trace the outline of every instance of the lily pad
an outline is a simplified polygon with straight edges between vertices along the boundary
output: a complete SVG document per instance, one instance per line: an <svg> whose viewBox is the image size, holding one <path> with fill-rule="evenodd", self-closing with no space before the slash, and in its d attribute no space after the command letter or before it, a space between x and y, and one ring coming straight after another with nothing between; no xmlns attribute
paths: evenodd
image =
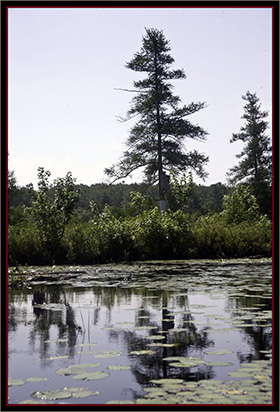
<svg viewBox="0 0 280 412"><path fill-rule="evenodd" d="M188 330L185 328L171 328L173 329L169 329L168 332L185 332Z"/></svg>
<svg viewBox="0 0 280 412"><path fill-rule="evenodd" d="M142 350L138 351L134 351L130 352L131 354L138 355L152 354L156 353L152 350Z"/></svg>
<svg viewBox="0 0 280 412"><path fill-rule="evenodd" d="M166 343L157 343L153 342L155 343L147 344L148 347L176 347L180 345L181 343L168 344Z"/></svg>
<svg viewBox="0 0 280 412"><path fill-rule="evenodd" d="M71 393L67 391L51 390L47 391L41 391L43 392L38 391L31 394L32 397L38 398L42 400L46 400L46 399L50 400L63 399L69 398L71 397Z"/></svg>
<svg viewBox="0 0 280 412"><path fill-rule="evenodd" d="M170 379L166 378L162 378L162 379L155 380L151 380L150 382L163 385L174 384L178 384L183 382L183 379L171 378Z"/></svg>
<svg viewBox="0 0 280 412"><path fill-rule="evenodd" d="M109 365L107 368L110 370L127 370L131 369L131 367L127 365Z"/></svg>
<svg viewBox="0 0 280 412"><path fill-rule="evenodd" d="M84 391L87 389L83 387L64 387L63 390L69 392L79 392Z"/></svg>
<svg viewBox="0 0 280 412"><path fill-rule="evenodd" d="M158 340L165 339L165 337L163 336L156 335L152 335L147 337L146 338L146 339L153 340Z"/></svg>
<svg viewBox="0 0 280 412"><path fill-rule="evenodd" d="M25 384L25 383L21 378L19 379L8 378L8 386L20 386Z"/></svg>
<svg viewBox="0 0 280 412"><path fill-rule="evenodd" d="M120 321L115 323L123 325L128 324L134 324L134 322L126 321Z"/></svg>
<svg viewBox="0 0 280 412"><path fill-rule="evenodd" d="M90 372L88 373L86 372L82 374L76 375L73 376L72 379L79 380L97 380L105 378L109 376L110 374L107 372L102 371L98 372Z"/></svg>
<svg viewBox="0 0 280 412"><path fill-rule="evenodd" d="M146 330L157 329L157 326L138 326L137 328L137 326L132 329L137 330Z"/></svg>
<svg viewBox="0 0 280 412"><path fill-rule="evenodd" d="M57 360L69 358L69 356L56 356L48 358L44 359L47 361L48 360Z"/></svg>
<svg viewBox="0 0 280 412"><path fill-rule="evenodd" d="M250 377L252 376L252 372L240 371L241 372L238 371L234 372L227 372L227 374L233 377L241 378L244 377Z"/></svg>
<svg viewBox="0 0 280 412"><path fill-rule="evenodd" d="M27 378L26 381L31 382L39 382L51 380L50 379L49 377L29 377L31 378Z"/></svg>
<svg viewBox="0 0 280 412"><path fill-rule="evenodd" d="M84 343L82 344L78 344L74 346L76 347L80 347L95 346L99 344L97 343Z"/></svg>
<svg viewBox="0 0 280 412"><path fill-rule="evenodd" d="M89 368L96 367L100 366L100 363L83 363L81 364L73 364L68 366L69 369L76 368Z"/></svg>
<svg viewBox="0 0 280 412"><path fill-rule="evenodd" d="M69 367L60 369L56 371L57 374L67 376L73 375L77 375L81 374L85 372L85 368L91 368L100 366L100 363L87 363L89 364L84 364L70 365Z"/></svg>
<svg viewBox="0 0 280 412"><path fill-rule="evenodd" d="M205 365L208 366L230 366L233 364L230 362L206 362Z"/></svg>
<svg viewBox="0 0 280 412"><path fill-rule="evenodd" d="M233 353L232 351L228 350L218 350L214 351L206 351L205 353L209 355L221 355Z"/></svg>

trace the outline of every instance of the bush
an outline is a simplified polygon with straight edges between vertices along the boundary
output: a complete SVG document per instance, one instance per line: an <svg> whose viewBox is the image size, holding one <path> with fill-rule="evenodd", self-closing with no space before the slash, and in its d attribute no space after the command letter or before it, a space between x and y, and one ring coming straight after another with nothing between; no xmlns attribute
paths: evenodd
<svg viewBox="0 0 280 412"><path fill-rule="evenodd" d="M113 216L109 208L105 207L102 213L96 214L90 222L83 222L73 219L67 225L56 255L55 263L80 264L89 264L133 260L172 259L231 258L246 257L259 255L266 256L271 256L272 250L272 224L265 216L261 217L257 220L226 224L224 215L218 214L201 216L188 214L181 211L173 212L169 211L162 216L157 208L148 211L144 211L138 215L124 218ZM38 265L47 263L47 256L37 228L33 222L26 222L9 227L9 263L32 264Z"/></svg>

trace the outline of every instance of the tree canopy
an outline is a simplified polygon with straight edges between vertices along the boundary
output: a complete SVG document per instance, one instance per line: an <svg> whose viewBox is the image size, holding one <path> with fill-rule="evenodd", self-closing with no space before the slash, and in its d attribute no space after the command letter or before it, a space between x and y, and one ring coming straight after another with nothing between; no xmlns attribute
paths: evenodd
<svg viewBox="0 0 280 412"><path fill-rule="evenodd" d="M267 213L267 210L271 210L271 205L266 204L271 201L272 169L272 149L271 140L266 132L268 128L268 122L264 120L268 115L268 111L262 111L259 99L255 93L250 93L248 90L246 94L241 98L246 101L244 108L244 115L240 118L245 119L245 124L241 128L239 133L234 133L230 141L232 143L241 140L245 144L243 150L236 157L241 160L237 165L230 169L228 181L232 184L241 183L246 183L250 185L263 212Z"/></svg>
<svg viewBox="0 0 280 412"><path fill-rule="evenodd" d="M131 107L123 121L131 119L137 116L141 118L130 131L130 135L126 142L127 149L118 163L104 170L112 182L126 177L137 169L142 168L144 173L144 181L150 185L161 180L162 172L173 169L175 173L185 172L189 168L193 169L200 177L205 178L207 174L204 169L204 165L208 162L208 158L195 150L187 152L184 145L185 137L201 141L205 140L207 132L199 126L191 123L188 119L190 115L206 107L205 102L192 103L179 107L180 98L172 93L173 86L169 81L186 78L184 71L179 69L175 70L171 69L174 60L170 53L171 47L161 30L145 28L146 34L143 38L141 50L135 54L131 61L126 64L126 68L138 72L147 74L146 78L133 82L134 90L129 90L136 93L131 102Z"/></svg>

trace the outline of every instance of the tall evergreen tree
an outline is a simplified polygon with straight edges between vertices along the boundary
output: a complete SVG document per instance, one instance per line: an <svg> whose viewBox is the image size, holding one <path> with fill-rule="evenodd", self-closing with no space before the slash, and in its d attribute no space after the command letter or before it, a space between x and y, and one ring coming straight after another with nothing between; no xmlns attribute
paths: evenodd
<svg viewBox="0 0 280 412"><path fill-rule="evenodd" d="M207 132L197 125L192 124L187 118L191 114L195 113L206 106L204 102L193 103L179 107L180 98L172 93L173 85L168 81L178 79L185 79L185 74L183 70L171 70L170 68L174 60L169 53L171 49L169 44L162 32L156 29L146 29L146 35L142 38L143 42L140 52L136 53L131 61L127 63L126 67L137 72L147 73L147 77L142 80L134 81L134 89L129 91L135 92L131 107L124 121L139 115L140 119L131 130L130 135L126 143L127 149L119 163L109 168L105 169L105 173L114 181L125 177L138 168L144 168L145 182L152 184L159 181L160 195L160 200L164 199L164 193L166 189L164 184L165 172L172 168L175 173L185 172L187 168L192 168L202 179L207 175L204 170L204 165L208 162L208 158L194 150L187 153L184 147L184 141L186 137L202 141L206 139Z"/></svg>
<svg viewBox="0 0 280 412"><path fill-rule="evenodd" d="M236 157L242 160L237 165L230 169L228 182L232 184L241 183L248 183L252 188L252 192L256 197L262 213L271 213L271 202L272 196L271 192L272 180L272 150L271 139L266 133L269 124L264 120L268 115L268 111L261 111L261 105L256 93L250 93L248 90L246 94L241 98L247 102L244 107L244 115L240 118L245 119L245 125L242 126L239 133L234 133L230 141L232 143L240 140L245 143L243 150Z"/></svg>

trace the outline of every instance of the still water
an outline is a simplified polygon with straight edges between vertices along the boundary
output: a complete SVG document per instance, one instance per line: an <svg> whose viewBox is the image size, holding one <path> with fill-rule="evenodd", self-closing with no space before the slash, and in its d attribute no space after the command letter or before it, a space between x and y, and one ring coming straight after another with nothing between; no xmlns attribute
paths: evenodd
<svg viewBox="0 0 280 412"><path fill-rule="evenodd" d="M77 267L55 267L56 272L79 271L79 276L58 276L51 279L43 273L54 268L30 268L29 287L22 289L14 288L9 290L8 321L8 375L10 379L8 391L8 403L101 404L111 403L186 404L272 404L272 266L270 260L250 261L235 261L216 262L202 261L190 262L151 262L128 265L108 265ZM46 304L32 306L34 291L44 292Z"/></svg>

